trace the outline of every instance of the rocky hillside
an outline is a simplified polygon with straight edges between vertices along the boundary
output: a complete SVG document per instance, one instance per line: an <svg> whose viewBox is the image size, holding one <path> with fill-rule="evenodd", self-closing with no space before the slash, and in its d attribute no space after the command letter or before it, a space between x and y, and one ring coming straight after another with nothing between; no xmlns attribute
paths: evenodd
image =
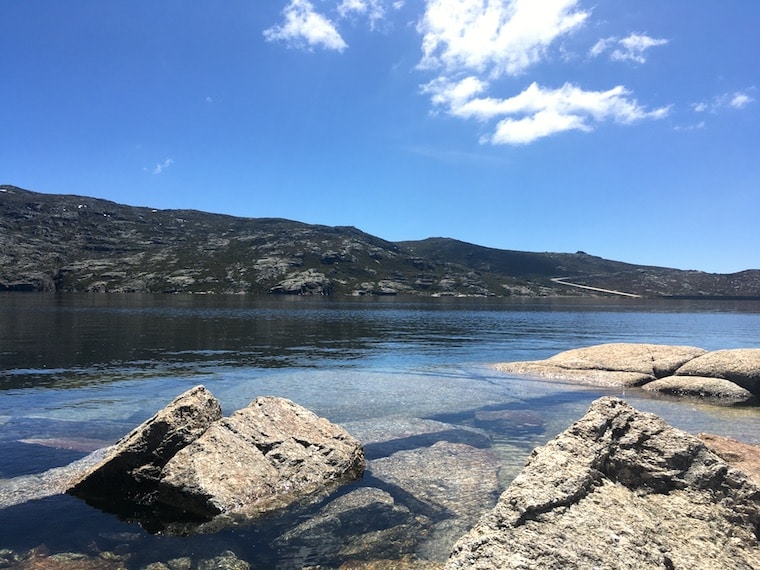
<svg viewBox="0 0 760 570"><path fill-rule="evenodd" d="M122 205L103 200L79 196L39 194L11 186L0 186L0 291L129 292L160 292L338 295L386 295L390 294L507 296L594 295L606 293L571 286L566 283L643 295L760 297L760 270L727 275L639 266L607 260L585 254L537 253L497 250L443 238L394 243L372 236L352 227L330 227L272 218L244 218L186 210L160 210ZM552 281L562 276L564 282Z"/></svg>

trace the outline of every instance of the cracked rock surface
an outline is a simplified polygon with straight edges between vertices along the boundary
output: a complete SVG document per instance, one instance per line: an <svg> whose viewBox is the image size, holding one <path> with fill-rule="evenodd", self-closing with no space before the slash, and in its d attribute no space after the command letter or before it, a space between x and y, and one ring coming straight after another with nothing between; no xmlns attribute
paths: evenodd
<svg viewBox="0 0 760 570"><path fill-rule="evenodd" d="M340 427L289 400L275 397L258 397L246 407L215 423L197 440L178 452L163 468L159 496L162 502L205 516L234 512L247 515L254 515L284 507L306 496L317 494L338 484L359 477L364 470L364 458L361 444Z"/></svg>
<svg viewBox="0 0 760 570"><path fill-rule="evenodd" d="M603 398L594 402L585 416L545 446L534 451L525 468L502 495L496 507L456 544L446 570L510 568L532 569L589 568L760 568L758 533L760 522L760 487L744 473L729 466L697 438L674 428L653 414L640 412L618 398Z"/></svg>

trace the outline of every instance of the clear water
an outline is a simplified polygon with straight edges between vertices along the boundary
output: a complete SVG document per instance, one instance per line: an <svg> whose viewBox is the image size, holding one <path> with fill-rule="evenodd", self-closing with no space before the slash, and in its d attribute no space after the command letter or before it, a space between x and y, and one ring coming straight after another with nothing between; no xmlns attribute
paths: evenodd
<svg viewBox="0 0 760 570"><path fill-rule="evenodd" d="M202 383L221 401L226 414L264 394L289 398L365 437L414 419L432 419L465 426L476 410L517 409L539 413L544 421L540 430L488 434L505 463L503 485L517 472L532 448L547 441L584 413L591 401L604 394L621 395L636 407L656 413L690 432L708 431L760 444L760 410L741 408L725 408L654 398L634 389L625 394L573 385L514 378L490 369L493 362L542 359L563 350L605 342L643 342L691 345L708 349L760 347L760 303L747 301L583 300L552 299L515 301L480 299L324 299L199 296L83 295L60 296L0 294L0 485L82 458L91 449L113 442L186 389ZM51 551L130 551L130 567L140 568L154 561L231 549L255 568L269 568L278 555L271 547L272 533L282 532L284 523L263 523L207 536L188 538L150 534L137 524L121 521L68 496L53 496L0 509L0 547L21 551L43 545ZM447 545L425 556L444 560Z"/></svg>

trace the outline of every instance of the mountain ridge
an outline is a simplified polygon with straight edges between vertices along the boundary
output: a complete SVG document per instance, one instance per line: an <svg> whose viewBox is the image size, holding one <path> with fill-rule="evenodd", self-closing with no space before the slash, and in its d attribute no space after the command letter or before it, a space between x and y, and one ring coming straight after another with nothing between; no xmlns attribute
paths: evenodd
<svg viewBox="0 0 760 570"><path fill-rule="evenodd" d="M348 295L508 296L612 295L614 291L641 297L760 298L760 269L729 274L718 274L639 265L605 259L584 253L539 253L497 249L447 238L392 242L350 226L315 225L283 218L251 218L186 209L163 210L83 196L39 193L4 184L0 188L0 291ZM552 280L561 277L569 283Z"/></svg>

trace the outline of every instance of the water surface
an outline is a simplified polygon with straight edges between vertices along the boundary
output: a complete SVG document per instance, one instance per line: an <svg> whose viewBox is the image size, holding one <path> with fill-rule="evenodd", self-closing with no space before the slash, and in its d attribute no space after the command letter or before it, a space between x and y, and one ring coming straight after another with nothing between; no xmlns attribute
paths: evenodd
<svg viewBox="0 0 760 570"><path fill-rule="evenodd" d="M675 425L692 432L708 431L760 444L760 414L756 409L724 408L651 397L638 390L621 392L510 377L489 367L494 362L545 358L563 350L607 342L641 342L690 345L710 349L760 347L760 303L747 301L700 302L690 301L586 299L501 300L489 299L344 299L258 298L241 296L49 295L4 294L0 298L0 478L6 481L66 464L85 455L89 449L115 441L186 389L201 383L213 391L228 414L261 394L287 397L329 419L368 434L411 420L432 419L466 427L477 410L527 410L544 418L540 429L487 433L506 463L504 485L514 476L533 447L542 444L582 415L592 400L606 393L622 396L638 408L657 413ZM19 551L43 545L51 551L127 550L134 553L129 563L135 568L190 552L233 550L255 567L268 568L276 558L266 524L194 539L149 534L137 524L123 522L70 497L57 496L0 509L1 547ZM425 556L444 560L444 549Z"/></svg>

